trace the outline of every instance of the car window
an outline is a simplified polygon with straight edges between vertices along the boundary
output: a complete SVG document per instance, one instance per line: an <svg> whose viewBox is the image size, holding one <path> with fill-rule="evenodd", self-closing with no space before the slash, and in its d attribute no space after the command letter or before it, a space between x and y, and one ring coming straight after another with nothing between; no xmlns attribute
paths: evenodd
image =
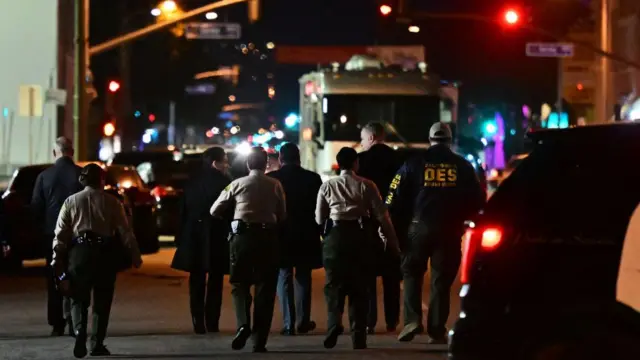
<svg viewBox="0 0 640 360"><path fill-rule="evenodd" d="M38 175L49 166L30 166L28 167L24 167L16 171L10 182L8 189L11 191L15 192L25 199L31 199L35 185L36 180Z"/></svg>
<svg viewBox="0 0 640 360"><path fill-rule="evenodd" d="M170 186L179 189L183 189L186 183L199 166L199 164L191 162L175 161L165 161L161 162L157 162L149 163L146 173L146 182L156 185Z"/></svg>
<svg viewBox="0 0 640 360"><path fill-rule="evenodd" d="M127 188L131 187L140 188L144 188L145 184L144 183L135 169L127 167L112 166L107 168L107 180L106 178L107 185L114 186L121 186Z"/></svg>

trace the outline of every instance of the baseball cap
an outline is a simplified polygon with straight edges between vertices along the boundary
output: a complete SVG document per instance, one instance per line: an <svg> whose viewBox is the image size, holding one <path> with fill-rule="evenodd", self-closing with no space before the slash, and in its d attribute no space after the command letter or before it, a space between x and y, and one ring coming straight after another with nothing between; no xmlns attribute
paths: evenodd
<svg viewBox="0 0 640 360"><path fill-rule="evenodd" d="M429 138L436 140L448 140L452 139L452 132L449 126L442 122L435 122L431 127L429 133Z"/></svg>

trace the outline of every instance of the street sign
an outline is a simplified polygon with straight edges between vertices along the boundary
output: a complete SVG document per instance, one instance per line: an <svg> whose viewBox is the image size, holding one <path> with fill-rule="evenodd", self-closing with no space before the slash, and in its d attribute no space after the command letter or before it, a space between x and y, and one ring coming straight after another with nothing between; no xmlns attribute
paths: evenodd
<svg viewBox="0 0 640 360"><path fill-rule="evenodd" d="M572 57L574 54L574 44L570 43L526 43L526 55L530 57Z"/></svg>
<svg viewBox="0 0 640 360"><path fill-rule="evenodd" d="M204 22L198 23L188 23L185 27L185 37L190 40L197 39L222 40L238 40L241 36L241 25L238 23L226 23Z"/></svg>
<svg viewBox="0 0 640 360"><path fill-rule="evenodd" d="M42 87L38 85L21 85L19 89L19 110L18 114L22 117L26 117L30 118L43 116L43 94Z"/></svg>

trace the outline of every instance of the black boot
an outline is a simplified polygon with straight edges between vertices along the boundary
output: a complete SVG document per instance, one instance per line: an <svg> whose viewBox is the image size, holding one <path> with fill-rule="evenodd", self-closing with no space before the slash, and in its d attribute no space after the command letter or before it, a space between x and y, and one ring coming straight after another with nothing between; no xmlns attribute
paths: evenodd
<svg viewBox="0 0 640 360"><path fill-rule="evenodd" d="M75 357L78 358L84 358L87 354L86 340L87 338L85 333L77 332L76 331L75 338L75 343L73 352Z"/></svg>
<svg viewBox="0 0 640 360"><path fill-rule="evenodd" d="M195 317L192 317L192 322L195 334L204 334L208 331L207 330L204 324L204 321L199 319Z"/></svg>
<svg viewBox="0 0 640 360"><path fill-rule="evenodd" d="M246 344L247 341L251 335L251 330L246 326L241 326L237 331L236 335L233 340L232 343L232 349L235 350L239 350L243 349Z"/></svg>

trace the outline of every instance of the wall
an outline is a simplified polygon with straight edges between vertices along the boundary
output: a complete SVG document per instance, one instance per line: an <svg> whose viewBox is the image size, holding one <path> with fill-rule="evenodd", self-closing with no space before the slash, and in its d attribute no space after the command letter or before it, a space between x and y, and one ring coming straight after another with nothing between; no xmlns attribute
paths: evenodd
<svg viewBox="0 0 640 360"><path fill-rule="evenodd" d="M29 163L30 154L29 141L30 127L28 118L20 117L18 113L19 103L19 85L40 85L43 90L43 97L52 80L52 86L56 88L57 38L58 31L57 22L58 2L53 0L0 0L0 52L2 56L0 67L0 175L10 174L14 167ZM57 132L57 110L54 104L45 104L43 100L44 109L42 118L34 118L31 133L33 137L33 146L31 150L34 164L51 161L51 146Z"/></svg>

